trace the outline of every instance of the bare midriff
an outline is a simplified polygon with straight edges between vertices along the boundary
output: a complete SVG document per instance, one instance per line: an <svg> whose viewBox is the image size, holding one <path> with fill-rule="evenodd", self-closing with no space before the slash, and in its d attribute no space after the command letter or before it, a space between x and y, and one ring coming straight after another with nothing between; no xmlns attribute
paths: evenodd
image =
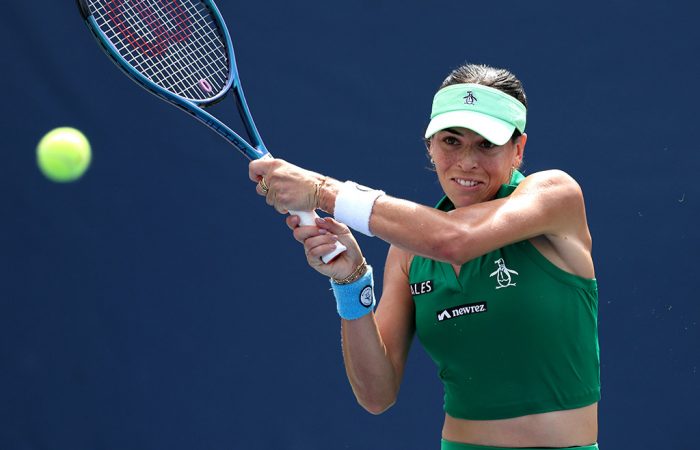
<svg viewBox="0 0 700 450"><path fill-rule="evenodd" d="M597 419L597 403L582 408L529 415L520 417L497 420L469 420L454 418L446 414L442 434L443 439L450 441L477 445L499 447L564 447L585 446L593 444L597 441L598 428Z"/></svg>

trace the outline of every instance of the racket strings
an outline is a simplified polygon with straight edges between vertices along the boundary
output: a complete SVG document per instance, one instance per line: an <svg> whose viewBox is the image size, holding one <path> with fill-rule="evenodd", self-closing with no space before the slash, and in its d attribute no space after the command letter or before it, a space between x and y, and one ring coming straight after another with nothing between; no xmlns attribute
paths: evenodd
<svg viewBox="0 0 700 450"><path fill-rule="evenodd" d="M195 39L191 40L184 50L167 56L165 60L166 64L159 65L154 72L155 77L161 76L173 86L183 84L196 90L205 98L213 93L215 88L207 79L209 92L205 92L200 84L195 84L197 78L193 75L216 74L213 65L217 62L225 59L225 53L210 44L220 42L218 35L212 36L212 31L217 29L209 27L205 28L201 25L195 28ZM182 18L171 14L165 16L170 27L179 26ZM190 69L192 65L191 56L196 56L197 71L193 73ZM177 42L181 40L182 33L179 29L179 35L168 35L167 37ZM214 83L223 87L226 81L226 77L219 77ZM207 30L207 34L202 34L200 30ZM158 30L158 28L151 26L151 29ZM209 53L202 53L207 49ZM198 16L199 21L203 19ZM184 31L188 33L189 29Z"/></svg>
<svg viewBox="0 0 700 450"><path fill-rule="evenodd" d="M99 27L118 51L134 68L156 84L174 93L193 100L205 100L213 97L223 90L230 76L226 43L217 22L204 2L189 0L89 0L89 7Z"/></svg>
<svg viewBox="0 0 700 450"><path fill-rule="evenodd" d="M206 28L200 26L195 29L195 40L191 41L187 48L188 52L181 52L175 53L166 58L167 64L159 66L159 70L154 71L154 75L161 75L170 79L172 83L179 83L183 80L182 75L187 73L188 69L191 65L189 59L192 55L196 55L200 70L198 73L215 73L215 64L226 57L225 53L220 51L222 49L211 45L212 41L218 43L218 35L212 37L212 32L216 29L208 28L206 36L198 32ZM174 16L172 14L167 16L169 25L173 26L178 25L182 17ZM177 35L168 35L171 39L178 42L184 39L179 35L183 34L180 29ZM218 84L224 85L226 80L224 77ZM195 41L204 45L196 46L192 45ZM184 79L189 80L191 85L191 76ZM179 70L171 71L173 66ZM203 65L201 64L209 60L209 63ZM198 83L196 86L203 91ZM189 37L189 33L187 33L185 38ZM207 93L201 92L206 97ZM173 25L173 21L178 22ZM207 54L202 52L207 50ZM213 90L213 86L209 87Z"/></svg>
<svg viewBox="0 0 700 450"><path fill-rule="evenodd" d="M212 70L212 63L225 57L222 52L217 52L218 48L212 47L211 43L217 41L218 36L211 36L211 26L207 31L207 36L198 31L207 29L201 26L195 28L195 39L191 40L189 45L185 46L185 50L167 55L163 64L159 64L154 68L153 76L157 78L163 77L163 81L174 91L182 91L176 87L183 84L185 88L191 87L198 91L200 95L206 98L215 88L209 83L209 92L204 92L200 85L196 84L196 75L216 73ZM172 13L164 17L170 28L179 27L178 34L172 35L167 29L164 31L150 23L148 28L154 31L158 39L164 39L157 33L166 33L166 38L178 42L182 40L182 33L188 38L189 29L182 30L182 18ZM190 69L193 65L191 59L192 55L196 57L198 64L197 71L193 73ZM147 21L157 20L141 12L141 17ZM216 84L225 84L225 77L219 77L218 83L212 80ZM158 56L166 50L157 47L158 55L148 55L151 56ZM198 42L205 45L192 46L191 42ZM208 48L209 53L201 53ZM198 16L199 21L203 19ZM196 97L190 93L189 96ZM178 11L181 16L183 13Z"/></svg>

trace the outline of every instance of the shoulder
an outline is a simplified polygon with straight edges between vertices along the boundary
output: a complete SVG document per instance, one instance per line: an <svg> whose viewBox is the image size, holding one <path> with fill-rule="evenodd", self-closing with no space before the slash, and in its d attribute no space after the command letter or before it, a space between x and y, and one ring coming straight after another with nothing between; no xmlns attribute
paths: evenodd
<svg viewBox="0 0 700 450"><path fill-rule="evenodd" d="M538 199L536 203L545 216L547 225L541 239L533 237L532 242L545 257L562 269L580 276L590 278L594 276L591 254L592 239L588 227L582 189L575 179L565 172L560 170L550 170L529 175L518 187L523 187L531 192L537 192Z"/></svg>
<svg viewBox="0 0 700 450"><path fill-rule="evenodd" d="M577 209L583 207L583 195L581 187L577 181L570 175L564 171L556 169L537 172L527 176L523 180L514 191L512 195L517 196L525 195L530 196L535 196L543 207L554 207L559 210L564 210Z"/></svg>
<svg viewBox="0 0 700 450"><path fill-rule="evenodd" d="M566 192L571 191L572 193L577 192L581 192L581 187L574 178L563 170L553 169L533 173L525 177L516 190L530 189L547 190L557 190Z"/></svg>
<svg viewBox="0 0 700 450"><path fill-rule="evenodd" d="M550 238L563 237L578 242L589 242L590 236L587 225L586 210L582 190L578 182L567 173L561 170L549 170L534 173L526 177L511 194L514 206L510 207L505 203L504 207L506 211L514 210L512 214L507 214L505 219L512 223L520 223L523 229L531 232L524 237L531 238L540 235Z"/></svg>

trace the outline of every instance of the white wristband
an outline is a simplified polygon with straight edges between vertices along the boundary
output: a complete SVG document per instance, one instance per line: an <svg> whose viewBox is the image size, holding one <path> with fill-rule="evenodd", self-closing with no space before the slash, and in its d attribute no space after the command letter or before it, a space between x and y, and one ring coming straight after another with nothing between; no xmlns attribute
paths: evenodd
<svg viewBox="0 0 700 450"><path fill-rule="evenodd" d="M360 232L368 236L374 236L369 229L369 223L374 203L378 197L386 193L380 190L375 190L359 185L351 181L346 181L342 186L336 197L334 209L334 215L335 219Z"/></svg>

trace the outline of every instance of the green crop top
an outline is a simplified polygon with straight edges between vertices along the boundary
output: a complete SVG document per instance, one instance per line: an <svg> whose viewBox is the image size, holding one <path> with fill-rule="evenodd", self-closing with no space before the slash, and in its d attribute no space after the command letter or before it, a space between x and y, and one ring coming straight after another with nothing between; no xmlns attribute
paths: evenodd
<svg viewBox="0 0 700 450"><path fill-rule="evenodd" d="M550 262L528 241L522 241L496 250L465 263L457 277L450 264L415 256L410 267L409 280L415 306L417 335L425 349L437 365L444 388L444 410L452 417L475 420L492 420L581 407L597 402L600 398L599 352L597 329L597 284L595 279L586 279L561 270ZM516 172L510 184L502 187L497 197L508 196L524 177ZM455 208L445 197L436 207L446 211Z"/></svg>

